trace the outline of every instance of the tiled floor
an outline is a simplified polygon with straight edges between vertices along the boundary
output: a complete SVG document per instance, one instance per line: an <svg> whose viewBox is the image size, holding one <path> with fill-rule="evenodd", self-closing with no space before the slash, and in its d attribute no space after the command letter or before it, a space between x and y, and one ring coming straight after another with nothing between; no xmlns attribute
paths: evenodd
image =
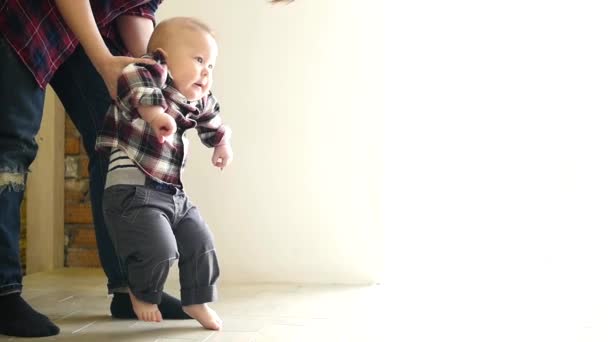
<svg viewBox="0 0 608 342"><path fill-rule="evenodd" d="M109 315L110 298L105 295L105 278L99 269L64 269L56 272L34 274L26 277L24 296L35 308L49 316L61 329L60 335L47 338L30 339L37 341L53 340L68 341L155 341L256 342L329 341L333 342L384 341L395 340L382 335L382 330L374 329L378 326L378 296L381 291L381 286L311 286L289 285L220 285L221 300L211 306L222 316L224 327L221 332L206 331L194 320L166 320L160 323L147 323L134 320L113 320ZM172 273L167 284L167 291L173 294L179 294L176 274ZM23 341L30 340L0 335L0 341Z"/></svg>

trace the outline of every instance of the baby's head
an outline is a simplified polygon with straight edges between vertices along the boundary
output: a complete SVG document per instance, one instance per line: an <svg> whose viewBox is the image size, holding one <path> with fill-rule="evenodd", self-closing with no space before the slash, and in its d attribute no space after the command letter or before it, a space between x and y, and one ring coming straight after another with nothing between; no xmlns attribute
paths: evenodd
<svg viewBox="0 0 608 342"><path fill-rule="evenodd" d="M148 54L159 50L165 57L168 69L174 82L174 87L190 101L199 100L208 94L213 82L213 70L218 52L217 43L209 27L197 19L186 17L177 17L163 21L156 26L148 45Z"/></svg>

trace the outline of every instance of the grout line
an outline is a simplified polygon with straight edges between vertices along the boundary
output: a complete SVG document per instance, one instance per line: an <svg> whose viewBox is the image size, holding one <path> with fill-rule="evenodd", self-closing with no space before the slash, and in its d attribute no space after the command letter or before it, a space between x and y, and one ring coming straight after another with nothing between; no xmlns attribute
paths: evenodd
<svg viewBox="0 0 608 342"><path fill-rule="evenodd" d="M200 342L204 342L208 340L216 334L216 332L212 332L209 336L202 341Z"/></svg>
<svg viewBox="0 0 608 342"><path fill-rule="evenodd" d="M97 322L95 321L92 322L78 329L71 333L74 334L75 334L87 328Z"/></svg>
<svg viewBox="0 0 608 342"><path fill-rule="evenodd" d="M273 322L273 324L281 326L286 326L299 327L303 327L308 326L304 323L296 323L278 322Z"/></svg>
<svg viewBox="0 0 608 342"><path fill-rule="evenodd" d="M58 301L59 303L63 302L72 298L74 298L74 296L69 296L65 298Z"/></svg>
<svg viewBox="0 0 608 342"><path fill-rule="evenodd" d="M81 311L77 310L75 311L74 311L70 313L59 318L58 321L62 320L79 312Z"/></svg>

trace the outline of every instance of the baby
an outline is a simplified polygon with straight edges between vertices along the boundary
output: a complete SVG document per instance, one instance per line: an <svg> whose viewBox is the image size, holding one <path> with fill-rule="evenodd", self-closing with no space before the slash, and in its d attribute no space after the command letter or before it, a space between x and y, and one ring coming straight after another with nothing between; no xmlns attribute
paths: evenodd
<svg viewBox="0 0 608 342"><path fill-rule="evenodd" d="M140 320L158 322L162 320L158 306L170 267L177 259L180 273L181 300L184 312L201 323L206 329L221 329L222 322L217 314L206 304L217 299L216 283L220 274L212 233L196 207L190 201L183 189L182 178L188 146L185 130L195 128L203 144L214 149L212 160L213 165L222 169L231 163L230 129L223 124L219 114L219 104L210 91L213 80L213 69L218 51L217 43L210 29L197 19L180 17L167 20L158 24L149 42L147 57L154 59L156 64L133 64L126 67L118 82L116 103L109 110L97 141L97 149L110 154L104 197L104 214L114 245L126 268L128 276L128 290L134 311Z"/></svg>

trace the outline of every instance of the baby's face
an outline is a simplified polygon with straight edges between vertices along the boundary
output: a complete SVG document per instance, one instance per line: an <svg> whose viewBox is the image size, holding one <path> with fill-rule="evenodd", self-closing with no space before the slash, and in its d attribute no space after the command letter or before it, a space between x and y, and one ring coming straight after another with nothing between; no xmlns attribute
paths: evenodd
<svg viewBox="0 0 608 342"><path fill-rule="evenodd" d="M170 51L166 51L167 55L166 58L167 66L170 72L177 90L185 96L190 101L199 100L209 93L213 82L213 68L216 61L218 50L217 44L214 38L208 33L201 30L183 32L187 39L180 39L173 44Z"/></svg>

